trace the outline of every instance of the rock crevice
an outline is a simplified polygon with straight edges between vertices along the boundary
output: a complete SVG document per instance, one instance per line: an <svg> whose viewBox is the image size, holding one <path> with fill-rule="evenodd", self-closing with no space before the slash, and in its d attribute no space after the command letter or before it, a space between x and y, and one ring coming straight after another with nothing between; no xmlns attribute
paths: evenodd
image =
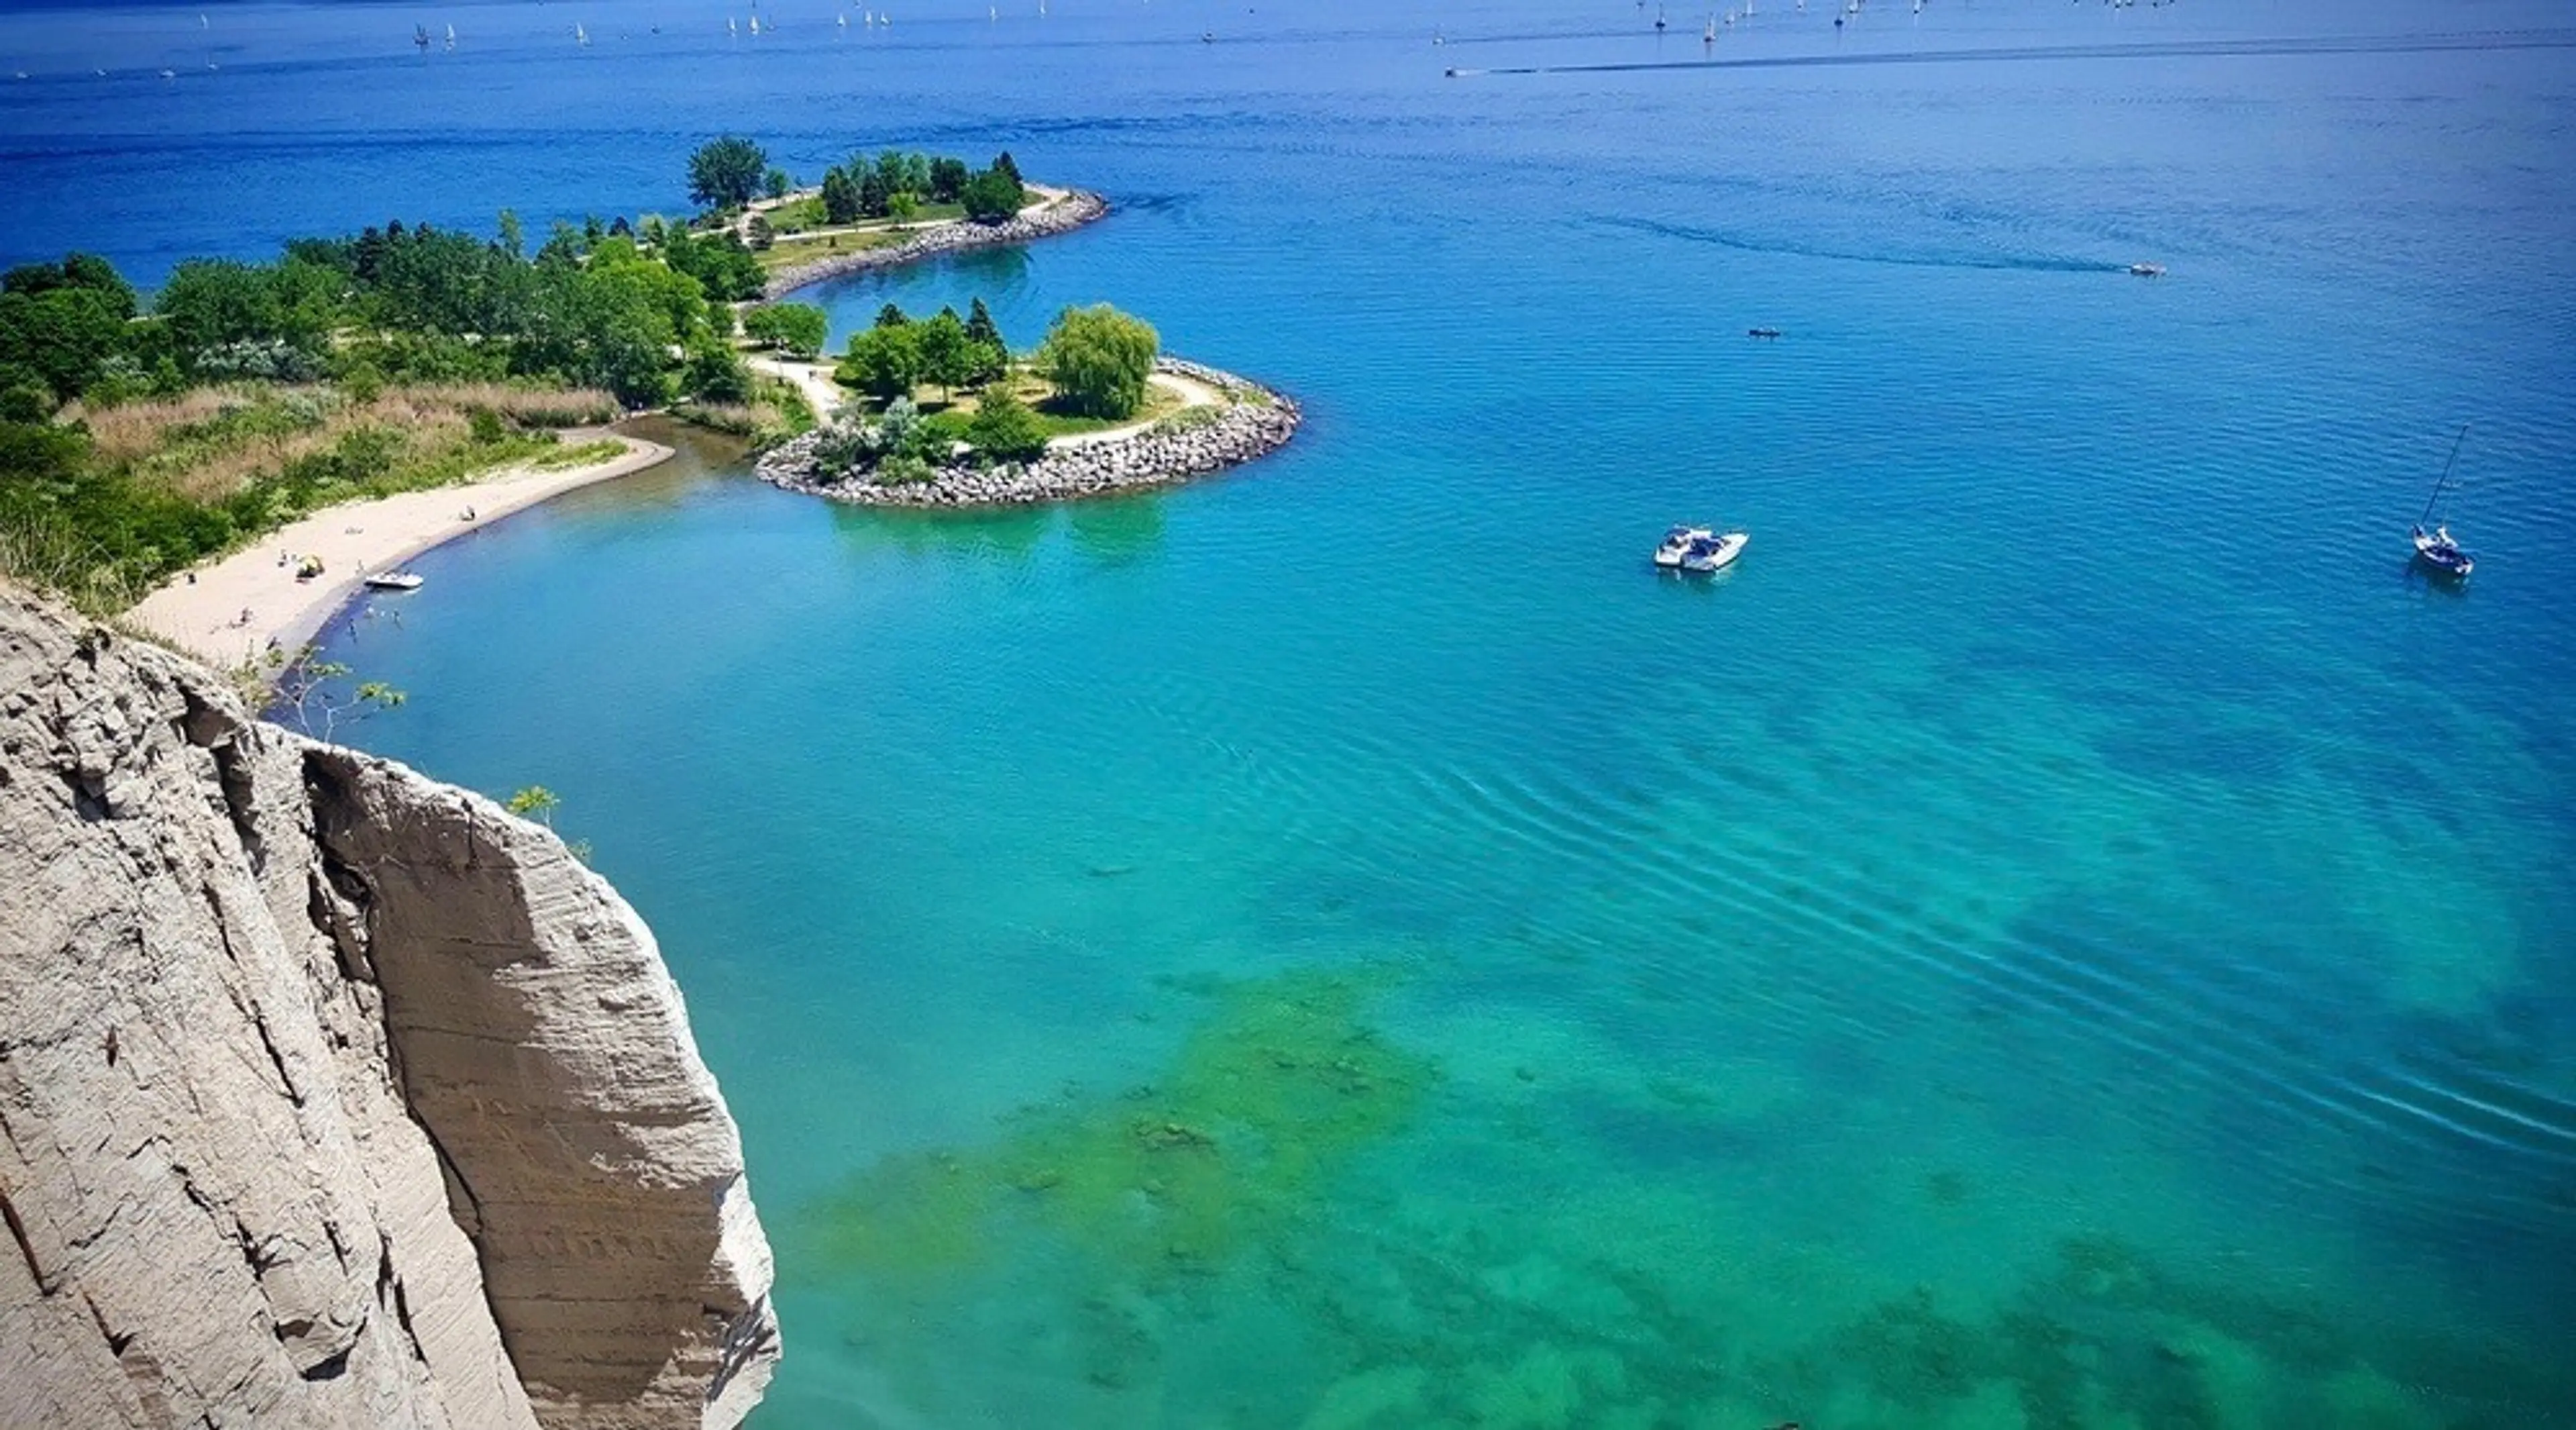
<svg viewBox="0 0 2576 1430"><path fill-rule="evenodd" d="M732 1426L756 1403L777 1354L768 1250L748 1195L737 1135L648 929L547 831L402 767L252 721L218 678L0 587L0 1208L15 1254L0 1253L0 1424L497 1427Z"/></svg>

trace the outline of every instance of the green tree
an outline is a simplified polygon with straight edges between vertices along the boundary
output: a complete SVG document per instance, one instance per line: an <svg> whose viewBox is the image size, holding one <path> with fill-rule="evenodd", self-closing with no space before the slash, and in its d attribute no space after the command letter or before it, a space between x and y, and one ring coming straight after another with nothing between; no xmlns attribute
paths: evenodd
<svg viewBox="0 0 2576 1430"><path fill-rule="evenodd" d="M928 196L935 202L949 203L957 201L970 177L970 170L963 161L950 157L941 157L930 160L928 180Z"/></svg>
<svg viewBox="0 0 2576 1430"><path fill-rule="evenodd" d="M754 254L731 230L702 237L692 237L683 230L673 229L666 231L660 254L669 267L695 278L708 297L724 302L752 301L765 291L766 279Z"/></svg>
<svg viewBox="0 0 2576 1430"><path fill-rule="evenodd" d="M923 362L917 324L873 327L853 337L844 360L838 365L835 376L838 382L885 399L908 395L923 377Z"/></svg>
<svg viewBox="0 0 2576 1430"><path fill-rule="evenodd" d="M766 251L774 245L775 237L773 227L763 215L754 213L744 225L744 235L749 249L755 252Z"/></svg>
<svg viewBox="0 0 2576 1430"><path fill-rule="evenodd" d="M911 320L897 304L890 301L881 307L872 325L879 328L888 328L906 326Z"/></svg>
<svg viewBox="0 0 2576 1430"><path fill-rule="evenodd" d="M954 389L974 380L978 355L964 325L953 309L944 308L939 314L917 326L923 379L940 387L944 393L953 396Z"/></svg>
<svg viewBox="0 0 2576 1430"><path fill-rule="evenodd" d="M276 265L249 265L230 260L195 260L177 266L154 303L168 342L184 364L203 368L216 350L251 345L271 345L315 365L330 333L340 320L345 278L335 270L291 256Z"/></svg>
<svg viewBox="0 0 2576 1430"><path fill-rule="evenodd" d="M505 254L515 260L524 256L524 229L520 219L513 209L505 208L500 211L498 218L498 231L499 241Z"/></svg>
<svg viewBox="0 0 2576 1430"><path fill-rule="evenodd" d="M811 358L821 353L828 334L828 316L823 308L806 304L778 303L753 308L743 318L744 332L755 342L800 358Z"/></svg>
<svg viewBox="0 0 2576 1430"><path fill-rule="evenodd" d="M681 379L682 387L702 401L732 404L748 403L753 395L752 379L748 367L731 347L709 335L691 345Z"/></svg>
<svg viewBox="0 0 2576 1430"><path fill-rule="evenodd" d="M1009 152L1004 150L996 158L992 166L993 169L1006 175L1014 185L1024 184L1025 180Z"/></svg>
<svg viewBox="0 0 2576 1430"><path fill-rule="evenodd" d="M1116 419L1132 416L1142 404L1146 382L1159 349L1159 337L1150 325L1105 303L1086 308L1068 308L1061 313L1038 352L1037 363L1066 407L1085 415Z"/></svg>
<svg viewBox="0 0 2576 1430"><path fill-rule="evenodd" d="M109 360L125 349L128 325L111 294L91 288L62 286L31 293L14 287L0 294L0 373L9 374L8 385L40 386L56 403L77 396L99 379Z"/></svg>
<svg viewBox="0 0 2576 1430"><path fill-rule="evenodd" d="M859 213L865 218L878 218L887 215L890 193L877 171L870 167L862 175L858 184Z"/></svg>
<svg viewBox="0 0 2576 1430"><path fill-rule="evenodd" d="M919 200L912 191L902 191L894 194L888 201L887 210L888 217L898 222L908 222L915 218L919 209Z"/></svg>
<svg viewBox="0 0 2576 1430"><path fill-rule="evenodd" d="M900 151L889 149L879 153L874 165L874 171L884 192L890 201L894 195L914 191L910 182L911 170L907 156Z"/></svg>
<svg viewBox="0 0 2576 1430"><path fill-rule="evenodd" d="M92 254L72 252L58 264L38 263L19 266L0 276L0 292L21 293L34 296L53 291L82 291L96 294L119 319L132 318L139 309L136 292L107 259Z"/></svg>
<svg viewBox="0 0 2576 1430"><path fill-rule="evenodd" d="M994 462L1026 462L1043 454L1048 440L1044 423L1035 412L1004 388L996 387L983 394L967 429L966 439L982 459Z"/></svg>
<svg viewBox="0 0 2576 1430"><path fill-rule="evenodd" d="M968 337L976 342L989 344L999 347L1007 346L983 299L979 296L972 299L965 325Z"/></svg>
<svg viewBox="0 0 2576 1430"><path fill-rule="evenodd" d="M835 168L827 172L822 184L821 199L827 222L838 225L853 223L861 216L859 188L842 169Z"/></svg>
<svg viewBox="0 0 2576 1430"><path fill-rule="evenodd" d="M766 197L774 200L784 198L793 188L793 179L783 168L769 167L763 178L763 187Z"/></svg>
<svg viewBox="0 0 2576 1430"><path fill-rule="evenodd" d="M991 224L1005 222L1016 214L1026 201L1021 183L998 169L988 169L972 177L961 192L961 201L968 216L976 221Z"/></svg>
<svg viewBox="0 0 2576 1430"><path fill-rule="evenodd" d="M692 156L687 165L691 200L704 208L720 210L741 207L758 195L769 167L764 151L749 139L728 135L704 144Z"/></svg>

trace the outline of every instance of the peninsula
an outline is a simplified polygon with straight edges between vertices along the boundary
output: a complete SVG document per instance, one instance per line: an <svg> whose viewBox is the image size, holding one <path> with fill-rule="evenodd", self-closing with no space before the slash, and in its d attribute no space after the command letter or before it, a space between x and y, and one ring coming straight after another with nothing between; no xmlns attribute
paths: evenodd
<svg viewBox="0 0 2576 1430"><path fill-rule="evenodd" d="M1298 404L1274 390L1228 372L1164 355L1151 325L1106 305L1064 310L1035 351L1015 357L1004 344L980 298L963 319L950 308L921 321L889 303L872 328L854 336L832 377L866 395L811 432L774 446L756 464L760 476L780 487L867 505L930 507L1016 505L1113 495L1181 482L1241 465L1285 445L1303 418Z"/></svg>

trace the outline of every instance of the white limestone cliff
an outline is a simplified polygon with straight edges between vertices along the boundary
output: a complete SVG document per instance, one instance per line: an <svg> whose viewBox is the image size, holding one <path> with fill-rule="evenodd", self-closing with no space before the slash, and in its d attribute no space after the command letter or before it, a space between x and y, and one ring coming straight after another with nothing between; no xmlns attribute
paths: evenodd
<svg viewBox="0 0 2576 1430"><path fill-rule="evenodd" d="M748 1196L737 1135L650 934L628 906L545 830L405 768L249 720L221 679L0 587L0 1223L0 1425L733 1426L756 1404L778 1353L768 1248Z"/></svg>

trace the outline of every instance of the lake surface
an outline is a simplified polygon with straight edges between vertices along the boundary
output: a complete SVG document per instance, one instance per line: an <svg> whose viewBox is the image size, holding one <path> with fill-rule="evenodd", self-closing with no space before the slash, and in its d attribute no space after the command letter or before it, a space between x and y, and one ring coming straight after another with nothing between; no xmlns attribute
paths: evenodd
<svg viewBox="0 0 2576 1430"><path fill-rule="evenodd" d="M1142 500L945 519L850 509L768 490L711 443L669 470L576 494L425 557L426 588L362 608L331 637L340 658L412 695L360 741L494 795L536 782L658 932L734 1110L778 1257L787 1357L758 1426L2495 1426L2576 1425L2576 611L2576 52L2554 4L1874 2L1836 33L1830 4L1767 0L1714 44L1628 0L1286 5L926 0L879 30L815 0L761 7L775 33L728 42L719 6L623 5L103 7L0 16L0 140L14 192L0 254L98 247L150 280L179 257L373 222L679 211L686 151L736 127L805 176L852 149L916 143L1103 189L1119 210L1080 235L816 290L844 335L883 305L987 302L1019 343L1068 303L1108 300L1153 319L1170 348L1294 391L1311 420L1286 453L1221 480ZM2453 525L2482 560L2466 591L2410 575L2404 538L2464 421ZM1677 518L1749 529L1748 556L1716 581L1658 576L1644 553ZM1446 67L1677 66L1443 78ZM459 47L413 53L411 25L455 23Z"/></svg>

